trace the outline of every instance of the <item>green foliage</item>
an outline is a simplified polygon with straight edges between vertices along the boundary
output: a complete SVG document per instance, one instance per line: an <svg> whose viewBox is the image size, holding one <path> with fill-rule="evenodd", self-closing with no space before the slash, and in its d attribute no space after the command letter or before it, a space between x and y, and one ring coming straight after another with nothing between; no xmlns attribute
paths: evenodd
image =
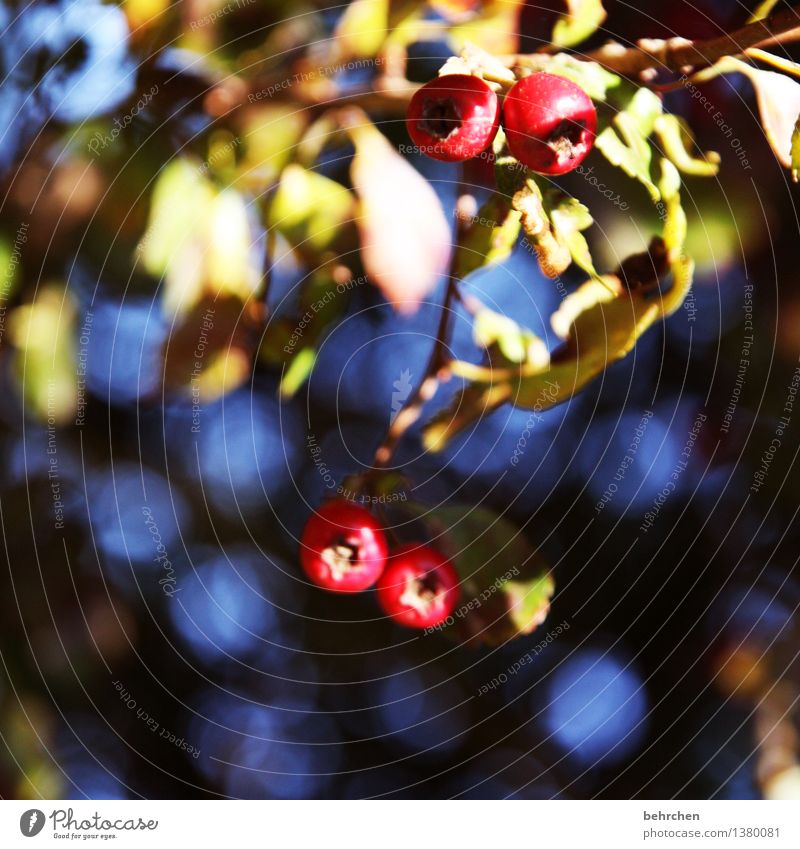
<svg viewBox="0 0 800 849"><path fill-rule="evenodd" d="M596 31L604 21L607 15L600 0L566 0L567 12L556 23L553 31L552 40L555 45L562 47L571 47L584 41Z"/></svg>
<svg viewBox="0 0 800 849"><path fill-rule="evenodd" d="M691 152L694 142L687 125L677 116L669 114L662 114L655 120L654 129L659 139L665 155L684 173L697 176L715 176L719 169L720 156L715 152L710 152L698 157Z"/></svg>
<svg viewBox="0 0 800 849"><path fill-rule="evenodd" d="M39 289L33 302L17 307L9 317L9 335L15 347L14 363L28 412L51 424L65 424L73 417L77 408L77 379L75 365L76 310L69 293L62 285L47 284Z"/></svg>
<svg viewBox="0 0 800 849"><path fill-rule="evenodd" d="M658 195L664 202L666 211L662 236L655 238L646 254L629 258L614 274L588 280L575 292L566 297L551 319L554 331L563 341L559 347L543 356L541 346L520 344L519 339L529 339L534 335L509 319L490 323L495 336L502 334L507 341L505 348L516 353L502 364L490 354L486 366L456 360L450 364L450 373L467 381L448 407L433 417L424 430L423 442L430 451L442 450L453 436L504 403L540 412L572 397L614 362L626 356L634 347L638 338L658 320L678 309L689 292L694 264L683 252L687 226L679 195L680 175L670 160L662 159ZM659 292L658 285L669 271L672 285L665 293ZM480 337L476 330L476 344L483 344L488 335L482 329ZM517 355L524 349L527 354L521 358Z"/></svg>
<svg viewBox="0 0 800 849"><path fill-rule="evenodd" d="M662 105L660 99L652 92L645 88L639 88L633 92L629 100L616 114L611 125L602 130L597 137L596 146L610 162L641 183L648 191L653 202L660 200L660 194L651 176L652 150L647 140L654 128L657 119L662 113Z"/></svg>
<svg viewBox="0 0 800 849"><path fill-rule="evenodd" d="M794 181L798 183L800 168L800 118L799 116L792 133L791 146L791 160L792 176Z"/></svg>

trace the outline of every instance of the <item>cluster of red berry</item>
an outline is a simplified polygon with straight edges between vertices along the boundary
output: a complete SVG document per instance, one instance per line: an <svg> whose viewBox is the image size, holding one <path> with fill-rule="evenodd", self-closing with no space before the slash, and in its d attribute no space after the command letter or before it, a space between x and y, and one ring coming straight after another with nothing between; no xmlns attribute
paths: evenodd
<svg viewBox="0 0 800 849"><path fill-rule="evenodd" d="M450 162L464 161L479 155L490 146L502 122L510 152L516 159L535 172L553 176L564 174L576 168L589 153L594 143L597 121L596 109L587 94L571 80L540 71L521 79L506 93L501 106L499 97L482 78L461 74L445 75L428 82L413 95L407 114L407 125L410 136L420 150L433 158Z"/></svg>
<svg viewBox="0 0 800 849"><path fill-rule="evenodd" d="M421 629L437 625L446 620L455 608L459 594L459 577L452 563L432 547L419 543L403 545L391 553L382 527L367 509L337 498L326 503L309 519L302 534L300 556L302 567L312 582L326 590L345 593L360 592L376 584L378 602L386 615L402 625Z"/></svg>

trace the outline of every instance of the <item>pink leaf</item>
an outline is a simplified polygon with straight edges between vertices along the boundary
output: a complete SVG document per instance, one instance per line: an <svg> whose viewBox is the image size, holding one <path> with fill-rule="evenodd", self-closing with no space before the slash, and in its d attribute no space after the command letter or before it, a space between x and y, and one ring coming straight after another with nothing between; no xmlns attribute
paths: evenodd
<svg viewBox="0 0 800 849"><path fill-rule="evenodd" d="M351 177L361 203L359 222L362 260L367 273L389 302L402 312L414 312L422 300L428 295L447 266L451 248L451 231L439 199L428 182L395 149L361 111L354 113L348 129L356 149L351 168Z"/></svg>

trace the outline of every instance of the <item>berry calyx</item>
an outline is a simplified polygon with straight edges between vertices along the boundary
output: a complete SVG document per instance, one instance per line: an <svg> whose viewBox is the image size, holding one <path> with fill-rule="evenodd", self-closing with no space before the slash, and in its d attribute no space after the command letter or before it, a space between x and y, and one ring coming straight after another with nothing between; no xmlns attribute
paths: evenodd
<svg viewBox="0 0 800 849"><path fill-rule="evenodd" d="M465 161L479 154L490 145L499 127L500 108L497 96L483 79L468 75L454 74L442 76L428 82L414 94L408 108L406 122L409 135L422 152L435 159L448 162Z"/></svg>
<svg viewBox="0 0 800 849"><path fill-rule="evenodd" d="M457 572L450 561L432 547L416 544L402 546L392 555L376 587L379 604L385 613L396 622L407 627L425 628L441 624L454 611L459 595L459 580Z"/></svg>
<svg viewBox="0 0 800 849"><path fill-rule="evenodd" d="M597 124L597 114L593 102L581 88L570 80L540 71L522 79L509 90L503 105L503 124L509 148L514 157L533 171L546 175L557 176L574 170L590 152L594 143Z"/></svg>
<svg viewBox="0 0 800 849"><path fill-rule="evenodd" d="M388 552L388 545L382 529L375 518L366 509L345 500L333 500L326 503L308 520L301 537L300 559L302 567L312 582L321 587L336 592L359 592L373 585L385 568Z"/></svg>

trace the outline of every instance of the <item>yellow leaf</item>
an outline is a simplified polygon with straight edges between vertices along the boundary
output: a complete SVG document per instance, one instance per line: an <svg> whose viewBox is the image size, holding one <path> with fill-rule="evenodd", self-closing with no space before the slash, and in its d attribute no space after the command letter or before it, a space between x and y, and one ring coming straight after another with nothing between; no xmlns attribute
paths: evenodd
<svg viewBox="0 0 800 849"><path fill-rule="evenodd" d="M338 55L342 58L363 58L376 56L388 34L389 0L352 0L337 24L334 35Z"/></svg>
<svg viewBox="0 0 800 849"><path fill-rule="evenodd" d="M472 42L490 53L497 55L516 53L519 43L519 18L521 10L524 5L524 0L486 0L481 5L481 12L475 19L452 27L449 32L448 40L456 46L456 52L468 43Z"/></svg>
<svg viewBox="0 0 800 849"><path fill-rule="evenodd" d="M606 13L600 0L566 0L567 12L556 23L553 30L552 43L561 47L571 47L585 40L597 30L606 18Z"/></svg>
<svg viewBox="0 0 800 849"><path fill-rule="evenodd" d="M339 183L318 173L294 164L283 169L279 186L270 206L268 223L282 232L293 245L303 250L317 253L329 247L339 235L342 227L354 218L356 210L356 200L352 193Z"/></svg>
<svg viewBox="0 0 800 849"><path fill-rule="evenodd" d="M75 364L75 326L76 310L68 291L56 284L48 284L38 290L32 303L19 306L9 316L9 337L16 348L15 365L27 408L41 419L53 424L64 424L75 415L77 407L77 374Z"/></svg>

